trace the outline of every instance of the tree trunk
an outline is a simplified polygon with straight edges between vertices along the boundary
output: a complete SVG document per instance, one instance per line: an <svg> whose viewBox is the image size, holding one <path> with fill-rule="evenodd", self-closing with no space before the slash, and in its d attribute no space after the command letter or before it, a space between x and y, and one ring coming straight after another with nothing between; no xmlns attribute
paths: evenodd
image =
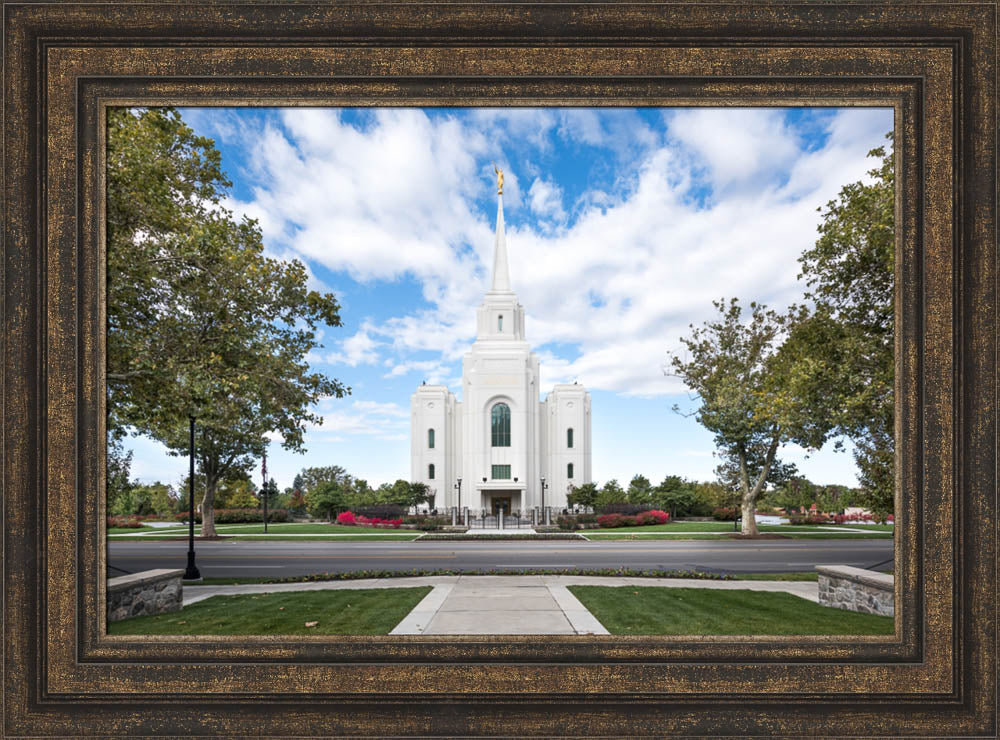
<svg viewBox="0 0 1000 740"><path fill-rule="evenodd" d="M780 438L780 431L776 428L759 475L752 489L747 490L749 486L748 476L745 463L745 456L741 453L740 459L741 467L741 478L746 487L743 499L743 508L742 534L755 536L759 534L755 519L756 511L756 502L760 494L764 489L770 469L774 461Z"/></svg>
<svg viewBox="0 0 1000 740"><path fill-rule="evenodd" d="M205 492L202 503L202 520L201 537L217 537L214 519L214 501L216 493L217 480L210 477L206 479L206 485Z"/></svg>
<svg viewBox="0 0 1000 740"><path fill-rule="evenodd" d="M756 486L752 490L750 487L747 466L747 458L745 450L740 448L738 454L740 469L741 503L741 515L742 519L741 532L744 536L754 536L758 534L755 518Z"/></svg>

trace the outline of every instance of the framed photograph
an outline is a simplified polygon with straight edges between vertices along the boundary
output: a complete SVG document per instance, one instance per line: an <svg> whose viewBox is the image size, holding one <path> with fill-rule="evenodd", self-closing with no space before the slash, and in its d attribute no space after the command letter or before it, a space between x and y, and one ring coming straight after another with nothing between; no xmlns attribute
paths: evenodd
<svg viewBox="0 0 1000 740"><path fill-rule="evenodd" d="M996 736L996 722L996 311L996 3L966 4L491 4L260 4L4 4L4 378L3 382L4 640L4 736L109 735L412 736L913 735ZM109 212L109 138L116 112L235 109L390 111L459 111L453 120L494 112L777 110L882 110L891 129L893 337L893 634L807 636L603 634L166 635L109 633L108 387L122 370L109 359L109 237L117 214ZM499 401L462 374L461 398L480 398L495 453L489 475L414 451L411 477L432 488L442 480L441 504L479 507L484 527L516 509L528 513L549 490L536 462L518 446L518 397ZM489 290L477 317L477 333L487 343L523 338L523 309L513 296L520 278L504 246L502 209L486 233ZM568 375L549 395L577 415L554 431L565 453L548 480L562 509L577 477L590 483L590 395ZM456 433L433 406L457 401L433 376L404 415L420 448L442 448ZM543 176L537 188L508 168L507 195L552 218L561 206ZM394 183L390 170L367 193L355 182L344 189L372 199L421 182ZM503 195L504 162L485 172L489 199ZM638 114L610 136L630 142L643 118ZM705 119L691 119L692 137L713 135ZM691 384L690 354L672 367ZM508 360L489 347L476 362ZM240 154L251 167L258 157L249 144ZM370 247L359 241L344 248L358 255Z"/></svg>

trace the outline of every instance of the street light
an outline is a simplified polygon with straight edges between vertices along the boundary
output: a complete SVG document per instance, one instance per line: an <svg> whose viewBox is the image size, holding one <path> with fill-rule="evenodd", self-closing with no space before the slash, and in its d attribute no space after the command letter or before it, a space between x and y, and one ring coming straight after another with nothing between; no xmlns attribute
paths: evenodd
<svg viewBox="0 0 1000 740"><path fill-rule="evenodd" d="M190 426L189 451L190 464L189 481L189 548L187 556L187 564L184 576L184 580L201 580L201 574L195 563L194 536L194 496L195 462L194 454L195 438L195 417L192 413L189 417Z"/></svg>
<svg viewBox="0 0 1000 740"><path fill-rule="evenodd" d="M543 521L548 524L545 507L545 491L548 487L548 484L546 483L546 479L543 475L541 478L541 491L542 497L541 497L543 517Z"/></svg>
<svg viewBox="0 0 1000 740"><path fill-rule="evenodd" d="M263 505L263 529L265 534L267 534L268 504L268 497L269 491L267 478L266 455L266 449L264 450L262 464L262 471L263 485L262 489Z"/></svg>
<svg viewBox="0 0 1000 740"><path fill-rule="evenodd" d="M461 494L462 478L458 476L456 484L455 483L454 487L458 492L458 507L461 511Z"/></svg>

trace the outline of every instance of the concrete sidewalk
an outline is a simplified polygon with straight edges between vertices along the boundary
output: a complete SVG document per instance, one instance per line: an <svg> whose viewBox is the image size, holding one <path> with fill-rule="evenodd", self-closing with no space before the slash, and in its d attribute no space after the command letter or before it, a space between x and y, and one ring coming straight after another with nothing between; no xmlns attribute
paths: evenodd
<svg viewBox="0 0 1000 740"><path fill-rule="evenodd" d="M432 586L433 590L389 633L394 635L435 634L609 634L606 630L566 587L572 585L673 587L784 592L818 603L818 584L814 582L718 580L559 575L537 576L480 576L470 575L391 578L275 584L255 584L224 586L184 586L183 606L188 606L215 595L253 594L298 591L387 588Z"/></svg>

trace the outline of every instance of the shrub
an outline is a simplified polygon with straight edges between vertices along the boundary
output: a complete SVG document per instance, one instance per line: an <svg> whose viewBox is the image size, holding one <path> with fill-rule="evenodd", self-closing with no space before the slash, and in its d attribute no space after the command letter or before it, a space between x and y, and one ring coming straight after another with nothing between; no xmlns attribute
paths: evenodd
<svg viewBox="0 0 1000 740"><path fill-rule="evenodd" d="M735 507L718 507L712 510L712 515L715 520L724 521L734 521L737 516L737 511Z"/></svg>
<svg viewBox="0 0 1000 740"><path fill-rule="evenodd" d="M558 517L556 522L559 528L563 530L575 530L579 528L579 525L574 517L564 516Z"/></svg>
<svg viewBox="0 0 1000 740"><path fill-rule="evenodd" d="M390 520L403 517L404 513L404 508L397 504L384 504L380 505L372 505L355 507L354 513L358 516L380 519L388 519Z"/></svg>
<svg viewBox="0 0 1000 740"><path fill-rule="evenodd" d="M789 518L790 524L797 525L821 525L831 523L831 519L823 515L811 515L806 517L798 516L793 516Z"/></svg>
<svg viewBox="0 0 1000 740"><path fill-rule="evenodd" d="M263 509L214 509L215 524L234 523L246 523L263 522ZM289 512L285 509L268 510L268 522L285 522L289 520ZM188 511L175 514L175 520L184 522L188 521ZM195 520L197 524L202 522L201 512L195 512Z"/></svg>
<svg viewBox="0 0 1000 740"><path fill-rule="evenodd" d="M630 526L637 526L637 518L634 516L623 515L618 513L612 513L603 515L597 517L598 524L603 528L614 528Z"/></svg>
<svg viewBox="0 0 1000 740"><path fill-rule="evenodd" d="M627 503L625 502L609 503L599 507L598 508L601 514L608 515L612 514L633 515L640 513L647 510L648 505Z"/></svg>
<svg viewBox="0 0 1000 740"><path fill-rule="evenodd" d="M339 514L336 520L338 524L352 526L356 524L356 518L354 513L350 511L346 511Z"/></svg>
<svg viewBox="0 0 1000 740"><path fill-rule="evenodd" d="M593 514L581 514L576 517L576 521L581 524L591 524L597 522L597 515Z"/></svg>
<svg viewBox="0 0 1000 740"><path fill-rule="evenodd" d="M402 523L402 518L390 519L384 519L377 517L370 518L359 514L356 519L358 524L376 527L390 527L398 529Z"/></svg>
<svg viewBox="0 0 1000 740"><path fill-rule="evenodd" d="M669 514L661 510L649 510L638 514L636 518L639 525L650 525L665 524L669 519Z"/></svg>
<svg viewBox="0 0 1000 740"><path fill-rule="evenodd" d="M115 515L107 517L107 528L143 528L142 521L144 517L133 515Z"/></svg>

